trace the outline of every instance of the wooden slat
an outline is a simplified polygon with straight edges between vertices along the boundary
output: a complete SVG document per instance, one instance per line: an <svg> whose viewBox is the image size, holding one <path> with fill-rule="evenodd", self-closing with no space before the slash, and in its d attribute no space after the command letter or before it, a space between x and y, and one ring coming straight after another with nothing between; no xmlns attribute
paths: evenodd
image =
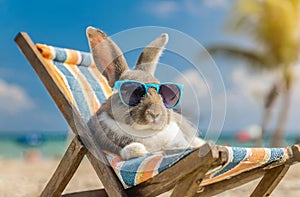
<svg viewBox="0 0 300 197"><path fill-rule="evenodd" d="M197 197L209 197L215 195L242 185L258 178L262 176L265 172L263 168L259 168L259 169L250 170L250 171L242 173L238 175L222 181L208 185L202 186L201 190L203 190L194 196Z"/></svg>
<svg viewBox="0 0 300 197"><path fill-rule="evenodd" d="M93 190L87 191L77 192L65 194L62 195L62 197L108 197L107 193L106 193L105 189L100 189L98 190Z"/></svg>
<svg viewBox="0 0 300 197"><path fill-rule="evenodd" d="M282 165L269 170L268 170L264 176L255 189L251 195L251 197L264 197L269 196L279 183L287 172L290 166L291 165Z"/></svg>
<svg viewBox="0 0 300 197"><path fill-rule="evenodd" d="M75 137L69 146L58 166L45 188L41 194L40 197L50 197L48 196L56 197L60 196L63 191L70 180L74 174L83 158L87 151L87 150L81 143L78 139L79 138Z"/></svg>
<svg viewBox="0 0 300 197"><path fill-rule="evenodd" d="M189 197L195 196L201 189L200 185L201 183L208 171L212 169L212 166L206 165L200 167L190 174L182 178L176 185L172 193L172 197L182 196ZM224 164L227 160L227 150L223 147L217 146L217 147L220 152L219 157L219 161L224 162Z"/></svg>
<svg viewBox="0 0 300 197"><path fill-rule="evenodd" d="M136 186L132 188L126 190L128 196L141 196L145 197L156 196L167 191L171 190L179 180L198 169L207 167L212 168L223 164L227 161L223 160L220 160L220 153L218 149L213 145L208 143L202 146L200 150L193 152L182 159L171 167L157 175L151 179Z"/></svg>

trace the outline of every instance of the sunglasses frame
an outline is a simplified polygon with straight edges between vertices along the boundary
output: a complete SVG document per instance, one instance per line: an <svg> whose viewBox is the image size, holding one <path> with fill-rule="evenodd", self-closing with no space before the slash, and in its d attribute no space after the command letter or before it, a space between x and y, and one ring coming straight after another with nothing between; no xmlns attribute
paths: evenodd
<svg viewBox="0 0 300 197"><path fill-rule="evenodd" d="M165 106L169 109L173 109L177 108L180 102L182 96L183 86L182 84L171 82L165 82L157 84L153 83L144 83L140 81L136 80L120 80L116 81L113 88L112 89L113 91L116 90L118 91L118 94L123 104L124 104L127 106L128 106L132 107L123 100L120 89L123 84L127 82L133 82L141 84L145 87L145 96L148 92L149 88L155 88L157 93L162 97L163 96L159 94L160 87L163 85L175 85L179 88L180 94L179 92L179 97L178 101L175 106L171 107L169 107Z"/></svg>

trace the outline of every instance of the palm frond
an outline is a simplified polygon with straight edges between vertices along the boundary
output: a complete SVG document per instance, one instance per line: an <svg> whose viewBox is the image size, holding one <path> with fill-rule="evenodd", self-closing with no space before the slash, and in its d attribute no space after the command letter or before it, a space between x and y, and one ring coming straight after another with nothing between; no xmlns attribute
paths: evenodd
<svg viewBox="0 0 300 197"><path fill-rule="evenodd" d="M276 68L276 64L273 64L270 58L268 58L268 55L261 53L256 52L252 49L246 49L241 47L228 45L218 45L214 46L211 46L206 48L209 53L213 56L220 55L224 55L230 58L240 59L241 60L246 61L249 65L250 66L255 69L274 69L275 66Z"/></svg>

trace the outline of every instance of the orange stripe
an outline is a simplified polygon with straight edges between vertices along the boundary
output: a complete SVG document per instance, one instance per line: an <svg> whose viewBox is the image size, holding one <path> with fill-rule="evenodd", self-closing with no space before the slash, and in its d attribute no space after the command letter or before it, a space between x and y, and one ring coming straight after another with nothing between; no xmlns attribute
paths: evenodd
<svg viewBox="0 0 300 197"><path fill-rule="evenodd" d="M67 58L66 63L71 64L77 65L78 63L78 58L79 60L78 53L78 52L74 50L67 49L66 52L67 50Z"/></svg>
<svg viewBox="0 0 300 197"><path fill-rule="evenodd" d="M201 183L201 186L203 186L216 182L218 182L236 174L252 169L255 167L260 166L266 161L264 161L265 155L265 149L261 148L252 148L251 150L252 154L249 158L244 160L234 168L216 177L205 180Z"/></svg>
<svg viewBox="0 0 300 197"><path fill-rule="evenodd" d="M115 156L112 161L111 165L113 169L116 169L116 167L120 162L124 162L123 161L120 156Z"/></svg>
<svg viewBox="0 0 300 197"><path fill-rule="evenodd" d="M115 169L118 163L123 162L124 162L119 155L116 154L106 150L103 150L103 151L107 156L112 158L111 163L112 168Z"/></svg>
<svg viewBox="0 0 300 197"><path fill-rule="evenodd" d="M152 158L148 158L145 160L143 162L139 167L137 172L136 173L135 180L135 184L137 184L147 180L153 177L153 173L155 169L154 169L157 165L157 163L161 158L160 154L155 156L150 157Z"/></svg>
<svg viewBox="0 0 300 197"><path fill-rule="evenodd" d="M153 158L148 162L147 163L144 167L145 171L144 171L142 176L140 178L140 182L143 182L153 177L153 173L157 164L161 159L161 156L157 156Z"/></svg>
<svg viewBox="0 0 300 197"><path fill-rule="evenodd" d="M37 48L44 58L51 59L53 59L53 54L51 52L50 48L46 45L40 44L36 44L36 46Z"/></svg>
<svg viewBox="0 0 300 197"><path fill-rule="evenodd" d="M64 64L74 75L75 78L78 77L78 81L82 84L83 87L81 87L83 92L84 92L89 108L91 115L92 115L97 111L95 110L100 108L100 106L98 100L90 86L89 87L88 83L81 73L79 71L77 67L73 65L68 64Z"/></svg>

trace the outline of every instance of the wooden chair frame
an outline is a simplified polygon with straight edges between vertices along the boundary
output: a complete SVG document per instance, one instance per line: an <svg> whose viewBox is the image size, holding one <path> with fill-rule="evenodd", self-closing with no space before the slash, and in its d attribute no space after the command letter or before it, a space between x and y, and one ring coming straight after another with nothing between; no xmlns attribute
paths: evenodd
<svg viewBox="0 0 300 197"><path fill-rule="evenodd" d="M284 164L270 169L265 166L249 171L240 174L229 179L205 186L201 186L201 182L208 171L214 168L225 164L228 158L226 150L210 143L206 144L198 150L193 152L182 159L171 167L152 178L133 187L125 189L109 164L103 150L97 150L97 155L100 160L96 158L94 153L83 145L78 134L89 129L87 125L83 120L78 112L66 98L61 90L48 73L46 63L27 33L21 32L16 36L15 41L40 78L68 123L75 135L59 164L48 183L40 195L42 197L51 196L55 197L61 195L80 164L85 155L92 165L103 185L104 189L72 193L62 195L68 197L87 196L91 197L96 196L109 196L113 197L138 196L142 196L149 197L158 195L173 189L172 196L211 196L243 184L262 176L264 177L253 192L251 196L268 196L273 191L287 171L290 165L296 162L300 161L299 145L295 145L289 148L291 158Z"/></svg>

